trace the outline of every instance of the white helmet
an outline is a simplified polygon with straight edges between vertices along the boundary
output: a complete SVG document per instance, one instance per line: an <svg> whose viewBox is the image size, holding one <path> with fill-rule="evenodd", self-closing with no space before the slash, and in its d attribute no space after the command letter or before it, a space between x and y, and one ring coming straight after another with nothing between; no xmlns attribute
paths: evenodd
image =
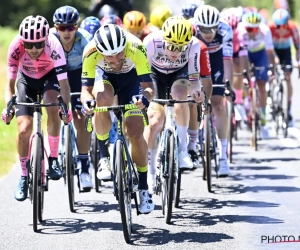
<svg viewBox="0 0 300 250"><path fill-rule="evenodd" d="M214 7L209 5L204 5L198 8L197 8L194 14L194 17L197 21L197 25L204 27L209 27L207 28L218 26L220 19L220 14L218 10Z"/></svg>
<svg viewBox="0 0 300 250"><path fill-rule="evenodd" d="M125 32L120 26L112 24L106 24L108 25L101 26L96 32L94 36L95 43L96 45L96 49L102 54L106 56L109 56L120 53L125 47L126 45L126 36Z"/></svg>

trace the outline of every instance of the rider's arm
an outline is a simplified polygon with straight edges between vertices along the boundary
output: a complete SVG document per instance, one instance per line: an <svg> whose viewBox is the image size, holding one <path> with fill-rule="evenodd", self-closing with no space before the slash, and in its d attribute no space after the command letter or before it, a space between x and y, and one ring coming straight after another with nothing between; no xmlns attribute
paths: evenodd
<svg viewBox="0 0 300 250"><path fill-rule="evenodd" d="M246 34L246 30L244 28L241 23L238 26L237 31L238 35L237 36L238 41L240 45L240 49L238 54L240 62L240 65L242 69L247 71L247 75L250 76L250 71L248 57L247 39L245 38Z"/></svg>
<svg viewBox="0 0 300 250"><path fill-rule="evenodd" d="M201 54L200 48L200 44L199 40L195 37L193 36L190 44L190 48L188 48L188 76L190 84L190 88L200 90L202 86L200 79L199 81L200 73L200 52Z"/></svg>
<svg viewBox="0 0 300 250"><path fill-rule="evenodd" d="M233 55L233 42L232 44L233 37L233 33L231 27L228 25L227 31L223 38L223 55L224 73L224 80L229 80L232 85L233 79L233 63L232 59Z"/></svg>
<svg viewBox="0 0 300 250"><path fill-rule="evenodd" d="M50 57L52 58L54 65L55 72L60 85L60 93L63 98L64 102L68 105L70 101L70 89L67 77L67 69L65 56L63 48L61 44L56 37L52 34L53 35L49 35L48 39L51 47L50 46L51 52Z"/></svg>
<svg viewBox="0 0 300 250"><path fill-rule="evenodd" d="M212 94L212 88L211 71L211 67L210 62L208 49L206 45L200 40L199 39L200 43L200 75L204 92L205 92L207 98L210 99Z"/></svg>
<svg viewBox="0 0 300 250"><path fill-rule="evenodd" d="M81 101L83 104L87 101L93 100L94 96L92 94L94 88L94 84L96 73L96 65L97 61L96 56L98 53L94 45L92 40L85 48L83 52L82 76L81 78L82 86L81 97ZM102 88L104 84L101 81L102 85L99 87Z"/></svg>
<svg viewBox="0 0 300 250"><path fill-rule="evenodd" d="M270 29L267 25L264 25L265 32L264 30L265 38L265 46L268 57L268 62L273 65L273 67L272 71L275 72L275 54L273 41L272 37L272 33Z"/></svg>
<svg viewBox="0 0 300 250"><path fill-rule="evenodd" d="M153 33L150 33L150 34L146 36L143 40L143 43L146 49L147 57L148 61L151 67L152 62L152 58L154 55L155 50L153 38Z"/></svg>
<svg viewBox="0 0 300 250"><path fill-rule="evenodd" d="M297 27L295 23L291 21L289 21L289 27L291 31L292 37L296 52L296 59L299 64L300 62L300 40L299 33Z"/></svg>

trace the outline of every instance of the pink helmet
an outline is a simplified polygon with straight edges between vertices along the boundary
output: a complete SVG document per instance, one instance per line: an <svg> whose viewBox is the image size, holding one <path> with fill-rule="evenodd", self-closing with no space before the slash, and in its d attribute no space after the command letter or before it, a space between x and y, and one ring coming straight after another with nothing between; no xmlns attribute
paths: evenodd
<svg viewBox="0 0 300 250"><path fill-rule="evenodd" d="M49 25L47 20L43 17L38 15L39 16L33 17L32 15L25 18L20 25L19 30L19 34L24 42L39 42L44 41L47 39L49 32Z"/></svg>
<svg viewBox="0 0 300 250"><path fill-rule="evenodd" d="M236 14L232 12L229 12L225 14L223 18L224 18L225 22L226 20L231 27L233 31L234 30L237 28L239 22L239 18L237 14L236 16Z"/></svg>
<svg viewBox="0 0 300 250"><path fill-rule="evenodd" d="M121 19L116 15L112 14L108 14L110 15L105 15L100 21L101 25L111 24L115 24L121 26L123 25L123 23Z"/></svg>

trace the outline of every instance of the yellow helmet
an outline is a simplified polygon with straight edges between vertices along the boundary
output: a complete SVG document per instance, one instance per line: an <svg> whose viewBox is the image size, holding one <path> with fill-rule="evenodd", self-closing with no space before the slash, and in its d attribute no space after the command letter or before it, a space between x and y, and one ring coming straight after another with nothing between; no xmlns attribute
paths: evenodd
<svg viewBox="0 0 300 250"><path fill-rule="evenodd" d="M133 30L138 31L143 29L146 24L146 18L144 14L138 11L131 11L127 13L126 13L123 19L123 24L125 28L129 30Z"/></svg>
<svg viewBox="0 0 300 250"><path fill-rule="evenodd" d="M255 12L248 12L243 15L242 20L246 27L250 27L255 28L260 26L261 21L261 17L259 13Z"/></svg>
<svg viewBox="0 0 300 250"><path fill-rule="evenodd" d="M192 39L193 34L192 29L192 24L187 20L183 18L185 17L179 16L174 16L176 17L171 17L167 19L164 23L162 28L164 41L165 40L173 44L180 45L185 45L189 43Z"/></svg>
<svg viewBox="0 0 300 250"><path fill-rule="evenodd" d="M165 21L167 19L172 16L172 10L166 5L160 5L153 10L150 15L150 23L157 27L161 29L163 24Z"/></svg>

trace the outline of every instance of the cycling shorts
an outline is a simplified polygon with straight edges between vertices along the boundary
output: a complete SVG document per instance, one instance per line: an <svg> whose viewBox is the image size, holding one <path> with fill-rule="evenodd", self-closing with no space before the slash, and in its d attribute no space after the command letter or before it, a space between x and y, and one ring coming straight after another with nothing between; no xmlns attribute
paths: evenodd
<svg viewBox="0 0 300 250"><path fill-rule="evenodd" d="M265 69L261 70L255 70L255 76L257 80L258 80L268 81L268 57L265 49L263 50L252 53L250 52L248 52L248 57L251 64L252 62L255 66L256 67L265 67Z"/></svg>
<svg viewBox="0 0 300 250"><path fill-rule="evenodd" d="M186 80L188 81L189 80L188 75L188 64L185 64L185 66L177 71L173 72L169 74L165 74L159 71L153 67L151 68L152 74L151 72L151 77L153 81L156 93L156 98L161 99L168 99L167 94L167 87L171 93L171 88L174 82L180 79Z"/></svg>
<svg viewBox="0 0 300 250"><path fill-rule="evenodd" d="M223 86L224 86L223 77L224 79L224 67L222 50L219 50L221 51L211 54L210 53L211 72L211 77L213 85L212 97L213 96L217 95L224 96L224 92L225 90ZM221 86L213 86L215 85L223 85Z"/></svg>
<svg viewBox="0 0 300 250"><path fill-rule="evenodd" d="M101 70L101 73L104 80L104 84L108 84L112 86L114 90L114 94L119 96L118 97L118 105L122 105L132 103L132 96L142 94L143 90L141 86L140 85L140 81L135 68L126 73L115 74L102 71L102 69L98 68L95 69L97 70Z"/></svg>
<svg viewBox="0 0 300 250"><path fill-rule="evenodd" d="M60 87L55 70L53 69L45 75L41 79L36 79L29 77L19 70L17 77L17 102L31 103L37 101L37 95L40 90L42 95L49 90L56 90L58 95L60 91ZM24 115L33 116L34 108L23 106L16 105L16 117Z"/></svg>
<svg viewBox="0 0 300 250"><path fill-rule="evenodd" d="M292 65L292 61L291 48L286 48L288 49L275 49L275 52L277 56L279 59L280 65ZM287 71L288 71L292 72L292 68L288 69L284 69Z"/></svg>
<svg viewBox="0 0 300 250"><path fill-rule="evenodd" d="M82 68L71 71L69 71L67 72L69 84L70 86L70 92L73 93L77 92L81 92L81 80ZM72 110L81 110L82 104L80 99L80 95L73 95L75 96L71 96L71 104Z"/></svg>

